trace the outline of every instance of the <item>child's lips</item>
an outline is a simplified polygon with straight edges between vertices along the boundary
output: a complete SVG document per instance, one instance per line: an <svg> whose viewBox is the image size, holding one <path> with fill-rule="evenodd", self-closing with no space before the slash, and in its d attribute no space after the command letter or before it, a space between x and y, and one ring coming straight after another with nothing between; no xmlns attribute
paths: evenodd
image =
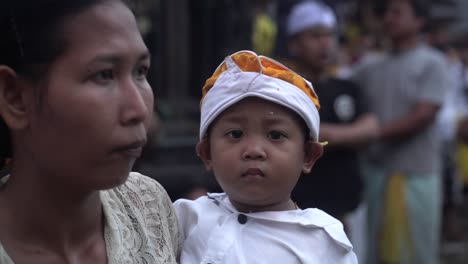
<svg viewBox="0 0 468 264"><path fill-rule="evenodd" d="M257 168L250 168L242 174L242 177L255 177L255 176L259 177L263 177L265 176L262 170L261 170Z"/></svg>

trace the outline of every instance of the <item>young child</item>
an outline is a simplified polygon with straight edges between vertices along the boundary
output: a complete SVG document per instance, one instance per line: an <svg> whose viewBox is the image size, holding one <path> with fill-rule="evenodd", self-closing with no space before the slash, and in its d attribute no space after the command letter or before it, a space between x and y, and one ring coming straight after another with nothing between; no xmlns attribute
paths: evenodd
<svg viewBox="0 0 468 264"><path fill-rule="evenodd" d="M209 194L194 201L181 199L174 203L185 238L181 259L181 263L318 263L357 263L356 257L339 221L317 209L300 210L289 196L301 174L310 172L316 160L322 155L323 147L317 140L319 129L318 99L310 83L289 69L277 62L249 51L241 51L227 57L205 84L201 104L200 141L197 146L197 152L208 170L212 171L225 193Z"/></svg>

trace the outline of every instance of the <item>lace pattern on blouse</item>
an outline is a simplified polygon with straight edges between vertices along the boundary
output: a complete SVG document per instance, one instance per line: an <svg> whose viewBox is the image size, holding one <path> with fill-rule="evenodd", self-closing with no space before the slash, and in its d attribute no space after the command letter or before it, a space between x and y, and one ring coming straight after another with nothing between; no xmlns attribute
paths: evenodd
<svg viewBox="0 0 468 264"><path fill-rule="evenodd" d="M138 264L153 263L177 263L176 258L180 252L182 241L182 236L179 230L175 213L170 200L166 192L159 183L145 176L136 173L132 173L125 185L119 187L108 191L101 192L101 200L102 200L107 223L105 233L105 237L108 255L109 264L126 263Z"/></svg>
<svg viewBox="0 0 468 264"><path fill-rule="evenodd" d="M165 190L159 183L152 179L137 173L131 173L127 181L124 185L100 193L106 222L105 227L105 236L108 264L170 264L177 263L177 258L180 254L183 239L179 229L172 203ZM0 243L0 264L14 264L11 260Z"/></svg>

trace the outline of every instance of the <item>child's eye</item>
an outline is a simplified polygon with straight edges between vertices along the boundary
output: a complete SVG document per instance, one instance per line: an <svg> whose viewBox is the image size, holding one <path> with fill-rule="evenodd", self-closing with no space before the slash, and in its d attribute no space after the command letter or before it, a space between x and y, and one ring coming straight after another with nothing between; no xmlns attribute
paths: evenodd
<svg viewBox="0 0 468 264"><path fill-rule="evenodd" d="M271 131L268 135L269 138L273 140L279 140L286 137L283 133L276 131Z"/></svg>
<svg viewBox="0 0 468 264"><path fill-rule="evenodd" d="M227 135L232 138L234 139L238 139L242 137L243 136L243 132L240 130L233 130L229 132L228 131Z"/></svg>
<svg viewBox="0 0 468 264"><path fill-rule="evenodd" d="M113 70L109 69L104 70L100 71L93 76L92 77L93 80L98 83L105 83L109 81L114 80L114 74Z"/></svg>

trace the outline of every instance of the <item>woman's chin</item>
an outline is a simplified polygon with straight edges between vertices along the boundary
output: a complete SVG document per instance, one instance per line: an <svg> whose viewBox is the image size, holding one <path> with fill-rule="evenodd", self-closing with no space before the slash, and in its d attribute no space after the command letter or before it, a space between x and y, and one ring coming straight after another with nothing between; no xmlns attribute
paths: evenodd
<svg viewBox="0 0 468 264"><path fill-rule="evenodd" d="M126 169L122 169L117 171L115 170L105 173L107 175L101 175L97 182L95 182L96 189L99 190L105 190L114 188L119 186L125 183L127 180L129 176L131 169L131 167L130 167Z"/></svg>

